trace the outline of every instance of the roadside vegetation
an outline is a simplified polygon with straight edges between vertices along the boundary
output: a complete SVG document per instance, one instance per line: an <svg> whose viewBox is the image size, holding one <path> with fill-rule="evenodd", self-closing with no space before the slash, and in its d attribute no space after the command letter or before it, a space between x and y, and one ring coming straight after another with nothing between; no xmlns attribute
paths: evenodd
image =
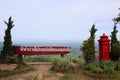
<svg viewBox="0 0 120 80"><path fill-rule="evenodd" d="M97 61L93 63L87 64L86 63L83 56L81 55L68 55L63 58L59 56L38 56L30 58L26 57L26 61L27 61L27 58L29 62L30 61L31 61L33 60L29 60L30 59L36 58L34 59L41 62L42 62L42 60L39 60L39 58L43 59L43 61L48 61L52 63L51 71L54 71L54 75L56 73L60 73L64 75L60 77L60 80L74 80L74 79L78 80L82 77L84 77L86 79L95 80L93 79L97 80L95 79L106 80L119 80L120 76L119 73L120 75L120 63L118 62L115 63L110 61L105 61L101 62ZM43 77L45 78L49 77L47 76ZM49 57L49 61L48 59ZM53 74L52 72L51 74Z"/></svg>
<svg viewBox="0 0 120 80"><path fill-rule="evenodd" d="M60 72L66 74L66 73L69 75L62 77L61 79L70 77L70 78L73 76L68 76L70 75L74 73L74 74L78 74L80 73L83 75L81 76L86 76L92 78L90 79L95 79L93 78L103 80L109 79L107 80L111 79L109 80L119 80L120 76L119 73L120 75L120 63L114 63L109 61L105 62L97 62L89 64L86 64L83 57L73 56L75 57L68 56L70 57L61 58L59 57L58 59L58 57L54 59L53 58L52 64L53 62L53 65L51 69L56 72ZM68 80L73 80L71 79L65 79Z"/></svg>

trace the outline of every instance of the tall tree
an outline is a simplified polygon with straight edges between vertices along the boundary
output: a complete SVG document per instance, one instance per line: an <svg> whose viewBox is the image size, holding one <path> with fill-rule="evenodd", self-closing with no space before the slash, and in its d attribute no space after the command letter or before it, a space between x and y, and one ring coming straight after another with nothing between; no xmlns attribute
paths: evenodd
<svg viewBox="0 0 120 80"><path fill-rule="evenodd" d="M116 25L116 23L114 23L113 31L111 33L111 37L110 35L111 39L111 45L113 43L117 43L118 42L117 35L118 31Z"/></svg>
<svg viewBox="0 0 120 80"><path fill-rule="evenodd" d="M120 12L117 17L112 20L116 23L120 22ZM120 11L120 8L119 9Z"/></svg>
<svg viewBox="0 0 120 80"><path fill-rule="evenodd" d="M110 57L111 55L111 60L115 61L119 61L118 60L120 57L120 44L117 38L117 35L118 31L116 25L116 23L114 23L113 31L111 33L111 37L110 35L111 39L111 50Z"/></svg>
<svg viewBox="0 0 120 80"><path fill-rule="evenodd" d="M90 38L91 36L94 40L95 36L95 32L98 30L96 28L95 30L95 25L93 24L90 31Z"/></svg>
<svg viewBox="0 0 120 80"><path fill-rule="evenodd" d="M81 51L83 51L84 58L86 62L86 63L90 63L95 61L95 39L94 41L95 37L95 34L97 30L96 28L95 30L95 25L93 24L90 31L90 37L86 40L83 42L83 46L81 46Z"/></svg>
<svg viewBox="0 0 120 80"><path fill-rule="evenodd" d="M117 38L117 34L118 30L116 28L116 24L119 23L120 23L120 12L117 17L112 20L115 22L114 25L113 32L111 32L111 51L110 56L111 54L111 60L116 61L118 61L120 58L120 43ZM120 11L120 8L119 9Z"/></svg>
<svg viewBox="0 0 120 80"><path fill-rule="evenodd" d="M1 57L4 58L7 56L13 56L14 55L13 52L12 44L11 35L11 30L14 26L12 19L12 17L9 17L8 22L4 21L7 26L7 29L5 31L4 41L3 46L3 50L1 52Z"/></svg>

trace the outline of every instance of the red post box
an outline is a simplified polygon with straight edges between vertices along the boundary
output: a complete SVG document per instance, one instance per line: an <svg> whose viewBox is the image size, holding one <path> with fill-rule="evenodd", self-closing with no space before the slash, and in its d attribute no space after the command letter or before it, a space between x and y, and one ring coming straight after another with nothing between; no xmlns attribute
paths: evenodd
<svg viewBox="0 0 120 80"><path fill-rule="evenodd" d="M99 61L105 61L110 60L110 40L108 39L108 35L107 37L103 32L103 35L99 37L101 38L98 40L99 44Z"/></svg>

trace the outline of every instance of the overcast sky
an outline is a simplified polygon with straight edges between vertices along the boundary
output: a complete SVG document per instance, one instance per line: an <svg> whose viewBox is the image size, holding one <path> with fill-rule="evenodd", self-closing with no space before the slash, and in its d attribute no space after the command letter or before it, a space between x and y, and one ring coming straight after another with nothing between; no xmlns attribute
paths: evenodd
<svg viewBox="0 0 120 80"><path fill-rule="evenodd" d="M34 41L53 40L71 40L75 41L77 40L82 41L88 38L89 36L89 31L92 25L95 24L98 30L96 33L96 42L102 34L105 33L109 36L110 36L110 32L112 31L114 23L112 20L113 18L117 16L120 11L118 8L120 8L120 0L0 0L0 41L3 41L4 36L4 32L7 27L6 26L4 23L4 20L8 20L8 19L11 15L15 25L14 28L12 30L12 37L13 41ZM117 25L117 29L119 30L118 37L120 40L120 25Z"/></svg>

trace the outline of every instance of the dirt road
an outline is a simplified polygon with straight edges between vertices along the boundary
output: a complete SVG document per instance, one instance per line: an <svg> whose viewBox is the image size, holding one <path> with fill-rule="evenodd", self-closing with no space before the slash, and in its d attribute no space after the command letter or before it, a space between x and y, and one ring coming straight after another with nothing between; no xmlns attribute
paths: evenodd
<svg viewBox="0 0 120 80"><path fill-rule="evenodd" d="M27 73L21 74L17 74L5 77L0 77L0 80L33 80L33 79L37 74L39 78L40 76L42 80L59 80L60 75L61 77L60 73L59 75L52 73L52 75L50 69L52 65L50 64L52 63L44 63L46 62L43 63L39 62L41 63L28 63L26 64L32 65L33 65L33 66L36 70L35 71L31 71ZM0 64L0 69L3 70L13 70L16 66L16 64Z"/></svg>

